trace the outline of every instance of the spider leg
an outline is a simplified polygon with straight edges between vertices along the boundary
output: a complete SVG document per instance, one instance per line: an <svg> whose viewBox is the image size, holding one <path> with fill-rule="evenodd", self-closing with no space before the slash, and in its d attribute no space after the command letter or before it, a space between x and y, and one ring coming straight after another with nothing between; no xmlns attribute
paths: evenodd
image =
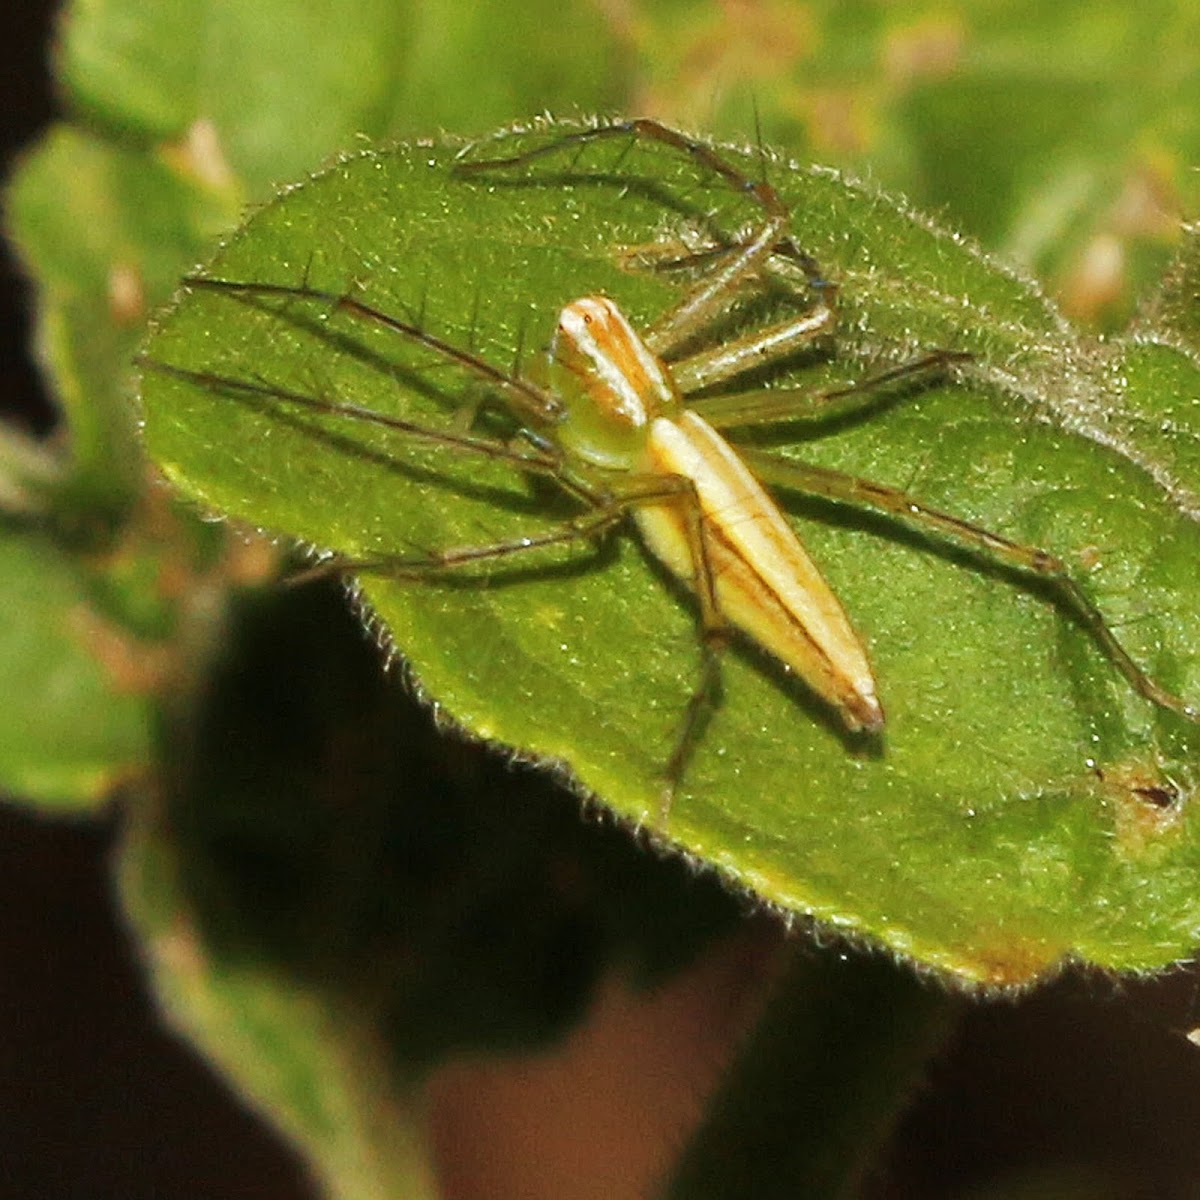
<svg viewBox="0 0 1200 1200"><path fill-rule="evenodd" d="M673 480L677 501L684 506L685 530L693 566L693 587L699 602L700 617L698 631L702 659L700 674L680 720L671 754L664 769L658 816L659 826L665 830L674 798L708 716L720 696L721 658L729 642L731 627L718 599L712 559L704 526L703 513L696 487L689 477L674 475L654 478Z"/></svg>
<svg viewBox="0 0 1200 1200"><path fill-rule="evenodd" d="M819 282L819 270L813 259L798 249L786 233L791 211L768 180L751 178L720 155L713 147L652 119L642 118L579 130L512 156L488 159L460 160L456 167L462 174L517 167L573 146L582 146L605 138L626 137L656 142L675 149L723 179L735 193L750 197L763 211L763 221L749 238L732 248L707 275L643 335L650 351L664 357L693 339L726 311L748 279L758 276L770 255L781 249L802 265L814 283Z"/></svg>
<svg viewBox="0 0 1200 1200"><path fill-rule="evenodd" d="M831 333L835 323L835 312L823 303L797 317L751 332L743 336L670 363L669 368L675 384L684 395L725 382L742 374L785 360Z"/></svg>
<svg viewBox="0 0 1200 1200"><path fill-rule="evenodd" d="M674 798L707 717L719 695L721 657L729 642L732 628L717 596L715 572L706 532L704 514L695 482L686 475L667 473L649 473L629 476L621 483L622 493L617 502L624 512L646 505L673 503L682 507L683 529L692 566L691 586L697 598L699 611L698 631L702 660L700 674L679 721L672 750L664 769L657 816L660 827L665 828Z"/></svg>
<svg viewBox="0 0 1200 1200"><path fill-rule="evenodd" d="M725 429L790 421L825 421L853 414L872 407L896 385L915 384L938 377L954 366L971 361L973 356L964 352L936 350L851 384L831 389L815 390L800 388L766 388L722 394L688 401L688 408L702 416L717 429Z"/></svg>
<svg viewBox="0 0 1200 1200"><path fill-rule="evenodd" d="M1122 645L1097 606L1087 596L1060 557L1043 548L1022 544L930 507L901 490L815 465L783 460L773 455L746 449L742 456L762 480L803 493L879 512L898 519L920 531L928 531L1007 566L1041 579L1052 588L1062 606L1075 616L1136 693L1152 703L1200 724L1200 708L1171 693L1140 667Z"/></svg>
<svg viewBox="0 0 1200 1200"><path fill-rule="evenodd" d="M521 418L544 427L553 423L562 416L561 403L557 398L524 377L497 367L479 355L436 336L417 323L400 319L360 300L348 292L340 293L312 288L306 284L292 285L218 279L191 275L181 282L190 290L205 290L226 294L245 303L276 313L282 320L290 317L286 305L307 302L321 305L328 312L343 312L367 323L387 329L409 343L427 348L442 361L459 367L469 375L499 392ZM272 300L283 301L279 308L268 304Z"/></svg>
<svg viewBox="0 0 1200 1200"><path fill-rule="evenodd" d="M518 449L515 445L458 431L455 427L436 429L355 404L324 399L259 379L249 379L203 370L194 370L143 356L137 360L140 366L193 384L208 391L248 403L294 406L305 411L379 426L418 441L460 450L490 459L507 462L522 469L559 479L567 476L560 456L544 438L532 443L532 451ZM570 491L584 490L568 485Z"/></svg>
<svg viewBox="0 0 1200 1200"><path fill-rule="evenodd" d="M647 473L627 475L617 481L618 490L605 495L594 511L535 533L483 545L456 546L417 556L378 555L359 559L335 555L290 577L287 583L296 585L332 575L372 574L394 579L418 579L437 576L482 563L509 560L533 551L598 538L609 532L629 511L646 505L678 504L683 510L683 525L693 564L692 586L699 606L698 634L702 658L700 674L680 718L664 773L657 818L661 826L666 825L671 805L707 716L720 692L720 658L728 643L731 629L717 596L701 506L693 480L683 475Z"/></svg>
<svg viewBox="0 0 1200 1200"><path fill-rule="evenodd" d="M418 556L384 555L356 558L336 554L290 576L286 582L293 586L331 575L375 574L394 579L416 579L440 574L484 562L509 559L525 553L553 546L599 538L620 520L624 510L620 505L611 505L585 516L566 521L534 534L521 536L481 545L456 546Z"/></svg>

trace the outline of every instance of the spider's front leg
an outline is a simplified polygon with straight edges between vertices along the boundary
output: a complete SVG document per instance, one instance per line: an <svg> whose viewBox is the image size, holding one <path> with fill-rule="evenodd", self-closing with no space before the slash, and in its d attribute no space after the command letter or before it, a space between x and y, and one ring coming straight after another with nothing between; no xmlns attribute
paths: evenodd
<svg viewBox="0 0 1200 1200"><path fill-rule="evenodd" d="M789 234L790 209L769 180L752 178L707 143L651 119L634 119L575 131L515 155L488 159L459 158L457 172L467 175L518 168L545 157L613 138L628 138L630 148L639 141L663 144L720 178L736 194L750 198L761 210L761 221L748 236L723 250L703 277L642 335L649 351L668 360L718 322L749 286L761 287L768 273L767 264L774 255L794 262L822 297L814 310L819 327L826 331L832 322L831 300L833 289L823 280L817 261L798 247Z"/></svg>

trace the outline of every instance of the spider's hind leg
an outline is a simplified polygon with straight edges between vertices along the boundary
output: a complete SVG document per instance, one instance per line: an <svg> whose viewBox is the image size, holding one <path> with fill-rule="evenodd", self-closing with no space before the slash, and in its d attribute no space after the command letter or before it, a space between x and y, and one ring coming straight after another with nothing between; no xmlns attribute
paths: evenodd
<svg viewBox="0 0 1200 1200"><path fill-rule="evenodd" d="M927 505L899 489L826 468L751 450L744 455L759 477L778 486L893 517L919 532L954 543L984 558L1043 582L1060 607L1076 619L1134 691L1143 698L1194 723L1200 724L1200 707L1169 691L1135 661L1116 635L1105 616L1071 574L1063 558L1036 545L1017 542Z"/></svg>

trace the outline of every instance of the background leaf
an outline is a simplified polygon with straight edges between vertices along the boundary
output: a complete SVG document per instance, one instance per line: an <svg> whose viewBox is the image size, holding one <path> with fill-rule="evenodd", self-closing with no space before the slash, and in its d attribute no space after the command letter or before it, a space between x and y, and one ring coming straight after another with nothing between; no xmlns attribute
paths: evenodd
<svg viewBox="0 0 1200 1200"><path fill-rule="evenodd" d="M151 157L62 126L29 156L7 195L7 220L23 259L42 283L37 338L44 366L52 373L69 438L63 457L68 465L54 500L60 524L76 526L76 536L102 543L127 514L142 483L143 459L135 438L129 395L128 361L136 347L149 307L167 298L182 265L199 254L207 239L237 212Z"/></svg>
<svg viewBox="0 0 1200 1200"><path fill-rule="evenodd" d="M599 13L583 8L564 22L560 6L544 0L514 6L490 0L466 6L443 0L411 6L380 0L319 0L301 8L279 1L247 6L232 0L187 0L146 10L134 0L94 0L73 10L66 27L60 67L75 104L113 133L148 144L183 140L199 120L212 127L223 167L240 184L246 198L258 197L312 168L359 136L379 137L479 122L496 124L547 108L617 104L625 94L618 40Z"/></svg>
<svg viewBox="0 0 1200 1200"><path fill-rule="evenodd" d="M145 765L149 750L148 711L140 690L135 656L126 652L120 628L104 622L93 609L94 595L85 573L49 538L7 528L0 530L0 586L5 620L0 626L0 689L6 697L5 720L0 726L0 789L37 800L53 810L67 811L92 805L103 799L122 775Z"/></svg>
<svg viewBox="0 0 1200 1200"><path fill-rule="evenodd" d="M1193 52L1200 33L1196 8L1186 0L1160 0L1135 8L1114 0L1049 6L1027 1L997 5L963 2L936 6L819 2L714 5L700 0L681 0L645 11L630 27L642 89L636 109L681 124L738 137L753 124L749 95L765 136L805 157L863 170L1050 283L1072 315L1116 329L1128 317L1134 299L1157 282L1178 235L1178 213L1195 211L1200 197L1192 165L1200 152L1200 77Z"/></svg>

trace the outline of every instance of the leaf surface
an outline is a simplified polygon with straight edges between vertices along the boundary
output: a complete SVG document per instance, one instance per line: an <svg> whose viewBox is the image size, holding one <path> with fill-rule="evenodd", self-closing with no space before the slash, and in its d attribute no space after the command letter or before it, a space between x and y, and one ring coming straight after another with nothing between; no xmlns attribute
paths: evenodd
<svg viewBox="0 0 1200 1200"><path fill-rule="evenodd" d="M1112 967L1150 968L1187 953L1200 931L1191 797L1200 730L1137 696L1088 634L1036 583L888 518L785 495L789 513L864 637L877 672L889 724L879 743L849 738L799 684L744 642L725 658L722 702L700 742L670 816L670 840L772 902L870 936L915 959L981 982L1021 982L1069 953ZM840 286L841 331L829 361L800 360L762 382L797 386L860 376L933 346L974 353L963 380L884 400L861 419L756 432L757 445L896 486L1004 536L1059 553L1134 656L1166 686L1194 700L1200 692L1196 438L1200 375L1193 360L1163 345L1083 343L1031 286L892 201L826 173L771 162L772 178L792 207L794 235ZM562 496L505 463L247 391L267 388L326 403L352 403L438 429L452 429L481 386L442 356L329 303L198 290L183 293L147 348L152 363L207 375L207 383L148 369L143 380L148 446L170 478L207 508L357 559L534 536L573 512ZM504 367L534 369L560 306L578 295L604 291L644 327L680 293L673 273L644 267L663 247L731 237L757 214L747 201L664 147L607 142L484 179L455 176L452 148L421 145L351 157L257 213L208 268L210 277L345 293ZM637 824L655 813L663 766L699 669L694 606L629 536L415 581L363 576L364 595L429 698L473 733L568 766L582 787ZM730 152L751 177L764 167L758 156ZM546 137L535 133L501 144L500 154ZM784 287L779 312L808 301ZM512 426L487 416L483 428L504 436Z"/></svg>

